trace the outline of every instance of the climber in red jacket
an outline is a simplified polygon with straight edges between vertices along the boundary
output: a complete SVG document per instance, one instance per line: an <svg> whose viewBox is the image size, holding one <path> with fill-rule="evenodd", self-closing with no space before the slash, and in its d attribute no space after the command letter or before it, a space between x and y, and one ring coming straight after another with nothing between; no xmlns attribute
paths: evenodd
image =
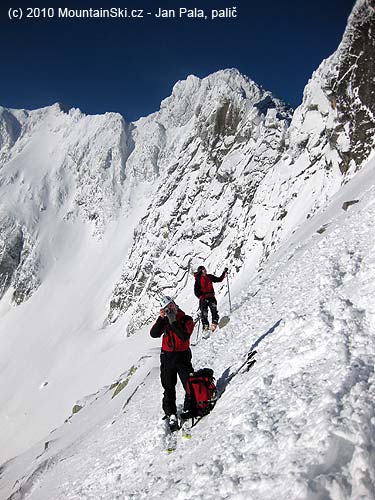
<svg viewBox="0 0 375 500"><path fill-rule="evenodd" d="M223 281L227 274L228 268L225 268L220 277L217 277L211 274L207 274L206 268L203 266L199 266L197 271L194 275L195 279L194 292L197 298L199 298L199 305L201 313L201 319L204 331L209 329L208 312L208 308L210 308L212 319L211 330L214 331L217 327L219 321L219 317L213 284L214 283Z"/></svg>
<svg viewBox="0 0 375 500"><path fill-rule="evenodd" d="M150 334L153 338L162 337L161 358L160 374L162 386L164 390L162 405L167 420L171 430L176 430L178 426L176 402L176 393L177 375L178 375L185 390L184 408L181 417L185 418L189 413L191 401L186 391L188 376L194 372L191 362L192 356L190 348L190 337L194 328L194 323L192 318L184 313L169 296L164 296L160 298L161 308L157 320L151 329Z"/></svg>

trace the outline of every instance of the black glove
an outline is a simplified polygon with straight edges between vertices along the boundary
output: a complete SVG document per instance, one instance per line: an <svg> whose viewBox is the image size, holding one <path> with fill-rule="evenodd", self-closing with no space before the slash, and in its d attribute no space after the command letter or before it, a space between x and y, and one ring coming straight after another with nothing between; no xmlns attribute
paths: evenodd
<svg viewBox="0 0 375 500"><path fill-rule="evenodd" d="M225 266L224 273L227 273L229 269L226 267Z"/></svg>
<svg viewBox="0 0 375 500"><path fill-rule="evenodd" d="M170 309L166 309L165 313L168 319L170 324L172 325L173 322L176 321L176 312Z"/></svg>

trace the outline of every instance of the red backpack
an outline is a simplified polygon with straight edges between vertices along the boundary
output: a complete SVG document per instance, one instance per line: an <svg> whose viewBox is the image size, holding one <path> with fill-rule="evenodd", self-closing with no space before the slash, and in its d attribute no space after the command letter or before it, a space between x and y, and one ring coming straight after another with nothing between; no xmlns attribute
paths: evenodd
<svg viewBox="0 0 375 500"><path fill-rule="evenodd" d="M200 417L207 415L212 410L216 403L217 397L217 390L214 382L213 369L205 368L197 371L190 375L187 382L186 389L187 394L191 397L191 413L193 417L201 416Z"/></svg>

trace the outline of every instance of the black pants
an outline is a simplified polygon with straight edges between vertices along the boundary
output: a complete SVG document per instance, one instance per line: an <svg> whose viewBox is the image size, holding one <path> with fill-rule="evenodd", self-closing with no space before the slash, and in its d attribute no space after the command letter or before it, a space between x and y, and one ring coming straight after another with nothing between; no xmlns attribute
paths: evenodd
<svg viewBox="0 0 375 500"><path fill-rule="evenodd" d="M194 372L191 362L192 356L191 351L189 348L187 351L177 352L171 352L161 351L161 381L164 392L162 404L163 409L166 415L176 414L176 393L177 375L178 375L185 390L188 376ZM184 410L190 410L190 398L185 393Z"/></svg>
<svg viewBox="0 0 375 500"><path fill-rule="evenodd" d="M210 298L205 298L200 301L201 320L202 322L203 328L209 326L208 315L208 309L209 307L211 312L212 318L212 323L218 324L219 320L219 316L217 308L217 303L216 298L212 297L208 297Z"/></svg>

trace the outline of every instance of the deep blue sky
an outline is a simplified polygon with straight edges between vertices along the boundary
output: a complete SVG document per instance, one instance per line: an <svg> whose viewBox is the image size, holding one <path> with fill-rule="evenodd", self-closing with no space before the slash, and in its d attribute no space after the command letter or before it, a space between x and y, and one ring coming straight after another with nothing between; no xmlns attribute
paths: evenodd
<svg viewBox="0 0 375 500"><path fill-rule="evenodd" d="M304 86L321 61L335 50L342 37L354 0L316 0L309 2L301 0L194 0L131 0L73 1L57 4L61 7L78 8L117 7L151 10L166 8L192 7L210 9L237 6L238 18L215 21L168 19L159 20L151 18L130 20L111 19L91 20L35 20L9 21L7 13L9 7L54 7L57 3L53 0L42 2L23 1L2 2L0 9L0 51L1 57L0 104L7 107L32 109L58 102L77 107L87 113L120 112L130 121L159 109L160 101L169 95L175 82L191 74L203 77L219 69L235 67L261 85L294 106L300 104Z"/></svg>

